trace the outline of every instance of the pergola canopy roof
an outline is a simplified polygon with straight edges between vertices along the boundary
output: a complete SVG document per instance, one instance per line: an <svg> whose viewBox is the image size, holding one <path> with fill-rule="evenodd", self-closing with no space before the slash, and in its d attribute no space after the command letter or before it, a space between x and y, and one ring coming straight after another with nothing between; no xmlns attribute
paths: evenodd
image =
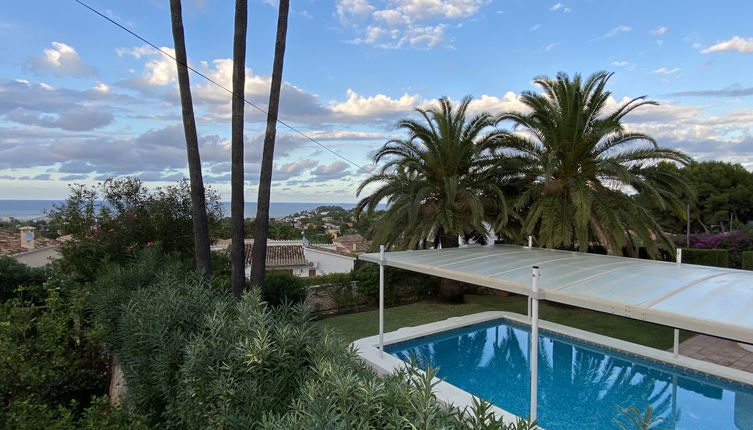
<svg viewBox="0 0 753 430"><path fill-rule="evenodd" d="M385 253L385 265L525 295L531 294L532 266L539 266L541 271L538 298L726 338L753 344L753 271L748 271L556 250L502 245L493 246L393 252ZM362 254L359 259L379 264L379 253Z"/></svg>

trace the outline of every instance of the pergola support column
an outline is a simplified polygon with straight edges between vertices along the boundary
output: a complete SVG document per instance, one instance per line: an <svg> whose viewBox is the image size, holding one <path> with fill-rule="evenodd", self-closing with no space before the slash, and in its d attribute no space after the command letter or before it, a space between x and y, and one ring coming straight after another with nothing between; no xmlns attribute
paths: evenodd
<svg viewBox="0 0 753 430"><path fill-rule="evenodd" d="M379 270L379 344L380 356L383 357L384 355L384 284L384 258L385 246L383 243L380 247Z"/></svg>
<svg viewBox="0 0 753 430"><path fill-rule="evenodd" d="M532 271L531 308L530 314L531 318L530 351L530 422L537 420L537 396L538 366L538 328L539 306L538 294L539 290L538 286L540 274L539 266L533 266Z"/></svg>

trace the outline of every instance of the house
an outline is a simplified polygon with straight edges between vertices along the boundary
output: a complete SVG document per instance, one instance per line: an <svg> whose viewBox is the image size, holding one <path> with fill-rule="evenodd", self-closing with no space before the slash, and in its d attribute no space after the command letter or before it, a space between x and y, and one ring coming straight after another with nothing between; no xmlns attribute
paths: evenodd
<svg viewBox="0 0 753 430"><path fill-rule="evenodd" d="M19 232L4 230L0 230L0 255L8 256L30 267L41 267L60 257L59 253L60 241L36 236L34 227L26 226L19 228Z"/></svg>
<svg viewBox="0 0 753 430"><path fill-rule="evenodd" d="M338 252L352 254L359 254L368 252L371 245L371 241L366 240L359 234L348 234L334 238L332 242L335 245Z"/></svg>
<svg viewBox="0 0 753 430"><path fill-rule="evenodd" d="M319 245L309 245L304 248L304 253L309 265L309 270L314 270L316 276L326 275L332 273L346 273L350 272L354 269L356 258L349 253L344 253L337 251L335 247L331 247Z"/></svg>
<svg viewBox="0 0 753 430"><path fill-rule="evenodd" d="M304 253L304 248L302 244L268 244L265 265L267 271L286 271L299 277L316 276L316 269L310 268ZM253 259L253 243L247 242L245 246L245 265L246 277L250 276L252 259Z"/></svg>

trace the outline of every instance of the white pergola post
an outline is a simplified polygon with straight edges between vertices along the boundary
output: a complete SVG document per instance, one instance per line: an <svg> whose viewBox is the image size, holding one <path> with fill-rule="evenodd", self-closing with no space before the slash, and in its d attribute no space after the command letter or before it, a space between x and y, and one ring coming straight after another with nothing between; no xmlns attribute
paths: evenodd
<svg viewBox="0 0 753 430"><path fill-rule="evenodd" d="M538 367L538 319L539 309L538 290L539 292L538 284L540 275L539 266L533 266L532 271L531 306L531 323L530 346L530 402L530 419L533 423L537 418L537 389Z"/></svg>
<svg viewBox="0 0 753 430"><path fill-rule="evenodd" d="M385 246L383 243L380 247L379 272L379 344L380 356L383 357L384 353L384 343L383 339L384 331L384 258Z"/></svg>
<svg viewBox="0 0 753 430"><path fill-rule="evenodd" d="M682 262L682 248L677 248L676 251L676 262L679 264L683 263Z"/></svg>
<svg viewBox="0 0 753 430"><path fill-rule="evenodd" d="M528 237L528 248L532 248L532 244L533 244L532 240L532 236L530 234Z"/></svg>

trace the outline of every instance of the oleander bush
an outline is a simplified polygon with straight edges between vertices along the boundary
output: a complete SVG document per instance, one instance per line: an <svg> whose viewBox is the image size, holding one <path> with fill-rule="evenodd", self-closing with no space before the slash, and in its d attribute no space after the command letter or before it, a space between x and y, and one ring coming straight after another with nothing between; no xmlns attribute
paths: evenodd
<svg viewBox="0 0 753 430"><path fill-rule="evenodd" d="M141 180L132 178L105 181L93 186L75 184L70 187L70 195L63 203L56 205L48 214L52 221L61 228L61 233L73 237L61 247L62 268L82 281L92 281L99 272L104 261L126 263L136 250L161 243L165 252L180 254L189 261L193 256L193 235L190 184L185 180L171 186L148 189ZM219 229L222 211L218 193L207 189L207 211L211 237Z"/></svg>

